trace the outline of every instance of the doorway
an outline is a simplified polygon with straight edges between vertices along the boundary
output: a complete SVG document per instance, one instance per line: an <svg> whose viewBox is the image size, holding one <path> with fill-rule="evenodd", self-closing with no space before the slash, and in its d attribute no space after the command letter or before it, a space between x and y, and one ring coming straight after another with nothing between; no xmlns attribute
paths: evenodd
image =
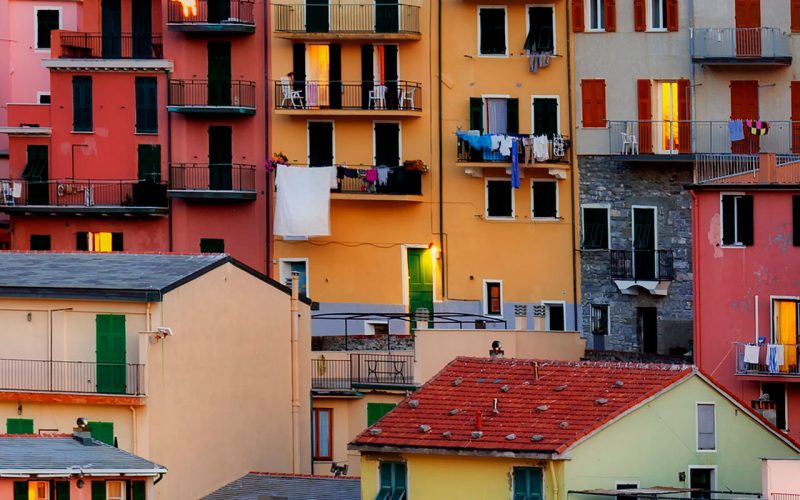
<svg viewBox="0 0 800 500"><path fill-rule="evenodd" d="M642 345L642 352L646 354L658 354L657 315L657 308L653 307L637 307L637 333Z"/></svg>
<svg viewBox="0 0 800 500"><path fill-rule="evenodd" d="M101 5L102 45L102 57L114 59L121 57L121 4L120 0L102 0Z"/></svg>
<svg viewBox="0 0 800 500"><path fill-rule="evenodd" d="M124 394L126 387L126 350L125 315L98 314L96 318L96 344L97 378L97 393Z"/></svg>
<svg viewBox="0 0 800 500"><path fill-rule="evenodd" d="M400 138L400 123L393 123L379 122L374 124L374 166L383 166L396 167L400 166L400 153L401 149Z"/></svg>
<svg viewBox="0 0 800 500"><path fill-rule="evenodd" d="M306 103L308 107L329 107L330 58L330 47L326 45L310 44L306 46Z"/></svg>
<svg viewBox="0 0 800 500"><path fill-rule="evenodd" d="M210 126L208 130L209 160L209 189L214 190L232 190L232 128L229 126Z"/></svg>
<svg viewBox="0 0 800 500"><path fill-rule="evenodd" d="M760 0L735 0L736 49L736 57L760 57L762 52L761 33L761 29Z"/></svg>
<svg viewBox="0 0 800 500"><path fill-rule="evenodd" d="M417 310L421 308L427 309L430 318L433 313L433 275L431 250L424 248L407 248L407 254L409 305L409 311L412 316L411 331L414 330L415 324L413 317ZM432 323L428 323L428 328L432 327Z"/></svg>
<svg viewBox="0 0 800 500"><path fill-rule="evenodd" d="M634 207L632 210L633 226L632 237L632 262L635 280L651 280L656 279L656 230L655 226L656 218L656 207Z"/></svg>
<svg viewBox="0 0 800 500"><path fill-rule="evenodd" d="M231 0L207 0L207 22L211 24L220 23L227 20L232 17L231 14Z"/></svg>
<svg viewBox="0 0 800 500"><path fill-rule="evenodd" d="M661 130L659 136L658 147L659 149L658 154L677 154L680 146L679 129L679 91L677 82L659 82L658 86L657 107L658 105L657 114L658 118L661 122Z"/></svg>
<svg viewBox="0 0 800 500"><path fill-rule="evenodd" d="M399 4L398 0L375 0L375 31L378 33L397 33L399 30Z"/></svg>
<svg viewBox="0 0 800 500"><path fill-rule="evenodd" d="M133 58L140 59L149 59L153 56L151 39L152 37L152 27L151 4L150 0L132 0L132 52Z"/></svg>
<svg viewBox="0 0 800 500"><path fill-rule="evenodd" d="M306 31L310 33L324 33L329 31L329 6L327 0L306 0Z"/></svg>
<svg viewBox="0 0 800 500"><path fill-rule="evenodd" d="M759 92L758 81L731 81L730 86L731 108L731 120L757 120L759 117ZM751 134L748 128L744 126L744 139L732 142L731 147L733 153L744 154L751 154L760 152L759 141L759 137Z"/></svg>
<svg viewBox="0 0 800 500"><path fill-rule="evenodd" d="M710 492L714 490L715 474L715 469L711 468L698 468L690 467L689 472L689 487L692 489L698 489L703 491L695 491L691 492L691 498L696 499L711 499L712 497Z"/></svg>
<svg viewBox="0 0 800 500"><path fill-rule="evenodd" d="M334 165L334 126L333 122L308 122L308 162L310 167L322 167Z"/></svg>
<svg viewBox="0 0 800 500"><path fill-rule="evenodd" d="M207 46L208 54L208 104L211 106L231 106L231 46L230 42L209 42Z"/></svg>

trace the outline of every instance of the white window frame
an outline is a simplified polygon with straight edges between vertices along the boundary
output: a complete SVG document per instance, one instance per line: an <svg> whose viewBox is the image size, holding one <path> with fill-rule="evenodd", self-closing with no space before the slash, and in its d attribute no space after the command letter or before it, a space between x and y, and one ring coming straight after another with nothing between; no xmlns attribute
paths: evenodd
<svg viewBox="0 0 800 500"><path fill-rule="evenodd" d="M555 95L535 94L531 96L530 102L531 112L531 117L530 130L532 131L532 135L537 135L534 125L535 122L534 117L534 101L536 98L541 99L555 99L557 103L557 132L560 136L561 132L561 110L560 95Z"/></svg>
<svg viewBox="0 0 800 500"><path fill-rule="evenodd" d="M553 55L558 55L557 46L557 29L555 11L556 9L555 4L526 4L525 9L526 28L525 35L530 34L530 22L529 9L532 7L548 7L552 9L553 42Z"/></svg>
<svg viewBox="0 0 800 500"><path fill-rule="evenodd" d="M611 247L610 243L611 241L611 218L610 214L611 210L611 205L606 203L589 203L581 205L581 221L580 225L581 235L581 252L601 252L609 251ZM607 240L605 249L584 249L583 244L585 240L584 230L585 226L584 208L595 209L602 209L606 210L607 218Z"/></svg>
<svg viewBox="0 0 800 500"><path fill-rule="evenodd" d="M42 103L41 101L41 97L44 96L51 96L51 92L49 91L37 91L36 96L36 103L38 104L45 105L49 105L53 102L52 101L51 99L51 103Z"/></svg>
<svg viewBox="0 0 800 500"><path fill-rule="evenodd" d="M286 283L291 276L291 263L304 263L305 267L306 281L306 296L310 296L309 267L309 258L291 257L293 258L279 258L279 273L280 283L287 286Z"/></svg>
<svg viewBox="0 0 800 500"><path fill-rule="evenodd" d="M368 335L373 336L376 334L375 329L375 325L386 325L388 330L389 323L388 320L364 320L364 335Z"/></svg>
<svg viewBox="0 0 800 500"><path fill-rule="evenodd" d="M106 496L107 500L126 500L126 494L127 494L124 481L108 480L110 481L106 481ZM121 497L112 497L109 492L109 485L112 483L121 483L121 493L122 493Z"/></svg>
<svg viewBox="0 0 800 500"><path fill-rule="evenodd" d="M694 406L695 410L694 414L695 418L695 427L696 449L697 453L717 453L718 436L717 411L716 402L708 401L696 401ZM711 405L714 409L714 449L700 449L699 446L699 418L698 420L699 408L702 405Z"/></svg>
<svg viewBox="0 0 800 500"><path fill-rule="evenodd" d="M510 94L481 94L482 110L482 114L483 130L488 131L485 133L491 133L488 132L489 120L488 112L487 99L504 99L507 101L512 98Z"/></svg>
<svg viewBox="0 0 800 500"><path fill-rule="evenodd" d="M531 179L531 220L536 221L561 221L559 206L560 202L558 179ZM555 217L536 217L534 211L534 196L533 187L535 183L552 183L556 185L555 194Z"/></svg>
<svg viewBox="0 0 800 500"><path fill-rule="evenodd" d="M503 285L503 281L498 279L483 279L482 283L483 291L483 299L482 310L484 315L494 317L502 318L504 313L503 300L504 294ZM490 298L488 292L488 284L499 284L500 290L500 314L493 313L489 313L489 308Z"/></svg>
<svg viewBox="0 0 800 500"><path fill-rule="evenodd" d="M564 332L569 331L566 321L567 315L566 301L552 300L542 300L541 305L545 306L545 327L547 332L554 331L559 332L563 331ZM550 305L562 305L562 310L564 329L562 330L551 330L550 325Z"/></svg>
<svg viewBox="0 0 800 500"><path fill-rule="evenodd" d="M403 163L403 135L402 122L394 120L374 120L372 123L372 148L373 146L372 164L377 166L377 146L375 125L380 123L393 124L398 124L398 150L399 158L398 163L401 167Z"/></svg>
<svg viewBox="0 0 800 500"><path fill-rule="evenodd" d="M60 6L35 6L33 20L34 27L33 31L34 35L33 40L33 45L35 53L50 53L52 48L38 48L38 11L59 11L59 17L58 30L63 29L63 8Z"/></svg>
<svg viewBox="0 0 800 500"><path fill-rule="evenodd" d="M585 32L593 32L602 33L606 31L607 20L604 19L604 14L605 0L586 0L585 5ZM602 26L597 28L591 28L591 10L593 6L598 8L598 20L602 19L603 21Z"/></svg>
<svg viewBox="0 0 800 500"><path fill-rule="evenodd" d="M720 213L719 222L720 226L719 241L721 248L732 249L744 249L748 247L741 242L737 242L738 238L738 211L736 208L736 204L734 201L734 227L735 231L734 240L734 244L724 244L723 241L724 219L725 215L723 211L723 196L746 196L746 192L721 192L719 199L719 215Z"/></svg>
<svg viewBox="0 0 800 500"><path fill-rule="evenodd" d="M332 149L333 167L336 163L336 125L334 120L307 120L306 125L306 140L307 146L306 165L310 165L311 146L310 135L310 129L309 124L314 123L332 123Z"/></svg>
<svg viewBox="0 0 800 500"><path fill-rule="evenodd" d="M484 216L485 220L508 221L513 221L516 217L516 211L514 189L510 184L511 182L509 178L493 177L486 177L484 184L485 205ZM511 216L489 216L488 208L489 206L488 187L489 181L501 181L508 182L511 193Z"/></svg>
<svg viewBox="0 0 800 500"><path fill-rule="evenodd" d="M666 4L665 0L657 0L660 8L664 7L661 13L661 20L663 27L654 27L652 22L653 8L653 0L646 0L646 16L647 20L646 24L648 32L667 32L667 21Z"/></svg>
<svg viewBox="0 0 800 500"><path fill-rule="evenodd" d="M712 470L711 481L711 487L712 491L717 491L718 475L718 465L687 465L687 472L686 483L687 487L691 485L691 471L696 469L703 470ZM711 498L713 499L718 498L712 493Z"/></svg>
<svg viewBox="0 0 800 500"><path fill-rule="evenodd" d="M476 12L476 20L477 24L476 28L477 32L477 46L476 51L477 57L496 58L505 58L509 57L509 47L508 24L508 8L504 5L494 5L478 4ZM480 11L483 9L500 9L504 10L505 52L504 54L481 54L481 38L482 36L480 22Z"/></svg>

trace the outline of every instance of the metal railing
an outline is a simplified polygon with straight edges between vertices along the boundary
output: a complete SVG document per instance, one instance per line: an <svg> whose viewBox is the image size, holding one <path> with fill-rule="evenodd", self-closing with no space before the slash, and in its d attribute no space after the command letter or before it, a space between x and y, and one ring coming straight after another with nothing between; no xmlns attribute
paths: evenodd
<svg viewBox="0 0 800 500"><path fill-rule="evenodd" d="M504 163L511 163L511 155L505 156L498 151L480 150L472 148L466 140L457 136L457 161L462 162ZM568 137L560 136L564 148L560 149L552 138L548 139L548 160L545 162L560 162L569 157L569 150L571 143ZM521 165L525 160L526 156L525 147L520 140L516 144L518 156ZM512 137L525 138L530 136L527 134L504 134Z"/></svg>
<svg viewBox="0 0 800 500"><path fill-rule="evenodd" d="M109 34L105 33L60 32L60 58L97 59L163 59L163 44L161 34L147 34L125 33Z"/></svg>
<svg viewBox="0 0 800 500"><path fill-rule="evenodd" d="M730 154L724 155L716 154L712 155L702 154L695 157L694 184L742 184L746 185L777 184L800 184L800 156L794 155L774 155L774 161L769 157L773 155L744 155Z"/></svg>
<svg viewBox="0 0 800 500"><path fill-rule="evenodd" d="M216 106L228 107L256 108L256 85L254 81L229 80L171 80L169 87L169 105L185 107L212 107Z"/></svg>
<svg viewBox="0 0 800 500"><path fill-rule="evenodd" d="M768 498L768 500L800 500L800 494L792 493L771 493Z"/></svg>
<svg viewBox="0 0 800 500"><path fill-rule="evenodd" d="M145 395L144 378L144 364L119 364L73 361L28 360L12 359L0 359L0 390L15 391L106 394Z"/></svg>
<svg viewBox="0 0 800 500"><path fill-rule="evenodd" d="M408 386L414 384L413 364L414 360L414 355L405 355L374 353L351 353L349 359L341 360L312 359L312 388L330 390L349 390L355 385L393 385Z"/></svg>
<svg viewBox="0 0 800 500"><path fill-rule="evenodd" d="M792 55L789 35L777 28L763 27L753 28L693 28L691 35L691 49L692 57L696 60L739 60L744 61L763 58L778 59L791 59Z"/></svg>
<svg viewBox="0 0 800 500"><path fill-rule="evenodd" d="M335 192L362 194L411 195L422 195L422 172L417 170L410 170L400 166L398 167L376 167L377 180L373 181L367 180L367 171L375 167L361 167L357 168L343 167L337 175L338 188ZM385 173L385 184L381 179ZM388 169L382 173L380 169ZM351 177L353 171L356 177Z"/></svg>
<svg viewBox="0 0 800 500"><path fill-rule="evenodd" d="M42 206L65 207L144 207L167 208L167 184L159 182L128 180L85 180L63 179L40 182L31 182L23 180L0 180L0 206Z"/></svg>
<svg viewBox="0 0 800 500"><path fill-rule="evenodd" d="M345 110L362 110L366 111L387 110L421 111L422 95L422 84L414 82L401 81L372 82L316 81L292 81L285 79L274 83L274 96L276 109L320 110L324 109Z"/></svg>
<svg viewBox="0 0 800 500"><path fill-rule="evenodd" d="M800 376L800 369L798 369L798 360L800 356L800 345L794 344L750 344L737 342L735 355L736 365L736 375L754 375Z"/></svg>
<svg viewBox="0 0 800 500"><path fill-rule="evenodd" d="M420 34L419 6L404 4L389 4L385 5L368 3L326 4L327 2L319 5L299 4L273 4L274 31L281 33L321 33L344 34L387 34L391 33Z"/></svg>
<svg viewBox="0 0 800 500"><path fill-rule="evenodd" d="M610 250L611 266L611 278L627 280L674 280L673 250Z"/></svg>
<svg viewBox="0 0 800 500"><path fill-rule="evenodd" d="M254 165L236 164L211 164L189 163L178 163L170 165L170 190L184 190L239 191L256 192L255 177L256 169Z"/></svg>
<svg viewBox="0 0 800 500"><path fill-rule="evenodd" d="M800 153L800 122L782 121L768 122L769 128L766 135L753 135L747 127L743 126L744 140L730 141L729 121L697 121L679 120L671 121L637 120L615 121L611 119L608 123L609 139L609 153L614 154L657 154L661 155L682 154L716 153L725 154L733 153L740 154L769 153L783 154ZM635 148L631 146L631 140L636 142Z"/></svg>
<svg viewBox="0 0 800 500"><path fill-rule="evenodd" d="M183 6L180 2L169 1L168 6L168 23L175 24L245 24L254 25L254 0L197 0L196 5L196 12L185 16Z"/></svg>

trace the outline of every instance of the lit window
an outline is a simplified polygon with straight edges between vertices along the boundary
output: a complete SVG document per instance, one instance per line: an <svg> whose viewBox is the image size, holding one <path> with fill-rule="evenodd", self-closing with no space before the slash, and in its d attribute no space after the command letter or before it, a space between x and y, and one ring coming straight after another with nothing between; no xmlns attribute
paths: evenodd
<svg viewBox="0 0 800 500"><path fill-rule="evenodd" d="M28 500L50 500L49 489L49 484L44 481L30 481L28 484Z"/></svg>
<svg viewBox="0 0 800 500"><path fill-rule="evenodd" d="M123 233L101 232L78 232L76 235L76 251L102 252L123 251Z"/></svg>
<svg viewBox="0 0 800 500"><path fill-rule="evenodd" d="M106 481L106 500L125 500L125 483L122 481Z"/></svg>
<svg viewBox="0 0 800 500"><path fill-rule="evenodd" d="M484 313L488 315L502 315L502 283L498 281L485 281L484 302L485 302Z"/></svg>
<svg viewBox="0 0 800 500"><path fill-rule="evenodd" d="M650 23L650 29L655 30L659 30L666 29L666 0L649 0L650 17L649 15Z"/></svg>
<svg viewBox="0 0 800 500"><path fill-rule="evenodd" d="M589 29L599 31L605 30L606 21L605 18L605 0L588 0L588 17L590 21Z"/></svg>
<svg viewBox="0 0 800 500"><path fill-rule="evenodd" d="M332 409L314 408L313 411L314 419L312 433L313 431L314 460L332 460Z"/></svg>

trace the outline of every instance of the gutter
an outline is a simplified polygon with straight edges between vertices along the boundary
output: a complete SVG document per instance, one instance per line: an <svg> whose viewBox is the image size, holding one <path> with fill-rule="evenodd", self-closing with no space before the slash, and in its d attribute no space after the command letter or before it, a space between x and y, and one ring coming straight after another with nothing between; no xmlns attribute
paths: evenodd
<svg viewBox="0 0 800 500"><path fill-rule="evenodd" d="M570 175L571 226L572 264L573 312L575 320L575 330L580 332L579 321L578 286L578 266L577 261L580 250L577 246L576 230L577 232L576 219L575 180L578 173L578 160L575 145L575 133L573 116L572 75L571 35L570 14L570 3L566 2L566 44L567 45L566 56L568 83L568 110L569 130L572 137L570 146L572 161Z"/></svg>
<svg viewBox="0 0 800 500"><path fill-rule="evenodd" d="M491 450L448 448L436 448L404 446L387 446L350 443L347 447L348 450L358 451L362 453L407 453L427 455L470 456L475 456L509 458L521 458L545 460L562 460L570 458L564 454L541 452L518 452L507 450Z"/></svg>
<svg viewBox="0 0 800 500"><path fill-rule="evenodd" d="M96 476L94 477L106 476L154 477L167 473L167 469L163 467L148 470L142 469L84 469L76 466L60 469L4 469L0 470L0 477L28 477L32 476L43 477L68 477L74 475L81 474L84 476Z"/></svg>
<svg viewBox="0 0 800 500"><path fill-rule="evenodd" d="M264 2L263 19L264 33L263 37L264 41L264 126L265 141L264 162L271 156L270 109L270 85L269 74L271 66L271 61L269 48L270 30L269 7L273 4L270 2ZM271 216L272 194L274 191L273 181L269 171L265 170L265 226L266 230L265 275L270 278L273 278L274 270L272 265L274 252L273 245Z"/></svg>
<svg viewBox="0 0 800 500"><path fill-rule="evenodd" d="M290 303L290 321L291 369L291 416L292 428L291 432L292 436L292 471L296 474L300 472L300 412L299 389L299 324L298 294L299 290L299 273L293 271L292 276L292 289Z"/></svg>
<svg viewBox="0 0 800 500"><path fill-rule="evenodd" d="M438 46L437 48L438 56L438 139L439 185L439 244L441 251L442 295L442 300L447 299L446 259L446 255L444 243L444 232L443 191L444 193L443 182L443 125L442 110L443 112L442 95L443 90L442 73L442 0L439 0L438 5L437 19L438 27L437 33L438 39Z"/></svg>

